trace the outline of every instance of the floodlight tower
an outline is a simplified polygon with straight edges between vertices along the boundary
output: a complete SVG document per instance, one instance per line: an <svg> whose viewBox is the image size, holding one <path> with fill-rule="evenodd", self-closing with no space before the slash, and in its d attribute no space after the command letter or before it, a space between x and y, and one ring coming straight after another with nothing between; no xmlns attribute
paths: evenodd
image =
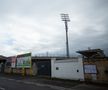
<svg viewBox="0 0 108 90"><path fill-rule="evenodd" d="M69 56L69 50L68 37L68 22L70 21L69 16L68 14L61 14L61 18L63 22L64 20L65 25L66 35L66 50L67 54L66 52L68 58Z"/></svg>

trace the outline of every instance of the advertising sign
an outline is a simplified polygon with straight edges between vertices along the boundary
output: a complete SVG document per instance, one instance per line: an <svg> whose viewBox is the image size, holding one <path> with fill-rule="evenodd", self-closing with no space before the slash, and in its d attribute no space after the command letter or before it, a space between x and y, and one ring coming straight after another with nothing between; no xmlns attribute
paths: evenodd
<svg viewBox="0 0 108 90"><path fill-rule="evenodd" d="M14 57L11 57L11 67L14 68L16 67L16 56L12 56Z"/></svg>
<svg viewBox="0 0 108 90"><path fill-rule="evenodd" d="M97 72L96 65L84 65L84 69L85 73L87 73L96 74Z"/></svg>
<svg viewBox="0 0 108 90"><path fill-rule="evenodd" d="M27 53L27 54L18 55L17 58L17 68L31 68L31 53Z"/></svg>
<svg viewBox="0 0 108 90"><path fill-rule="evenodd" d="M7 57L5 65L6 68L13 68L15 67L11 64L13 64L12 59L12 57L15 57L13 56L9 57Z"/></svg>

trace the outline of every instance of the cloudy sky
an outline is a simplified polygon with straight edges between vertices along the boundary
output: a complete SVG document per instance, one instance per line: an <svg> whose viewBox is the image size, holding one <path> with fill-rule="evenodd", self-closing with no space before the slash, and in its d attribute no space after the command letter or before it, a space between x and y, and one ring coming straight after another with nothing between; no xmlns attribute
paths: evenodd
<svg viewBox="0 0 108 90"><path fill-rule="evenodd" d="M65 44L66 43L65 38L65 34L64 23L61 19L60 14L63 13L68 13L70 18L71 22L68 23L69 29L69 41L70 55L75 55L77 50L84 50L88 48L88 47L95 48L100 48L104 50L107 55L108 51L108 0L0 0L0 55L10 56L11 55L16 55L22 53L31 52L34 54L32 55L46 54L61 55L65 55L66 51Z"/></svg>

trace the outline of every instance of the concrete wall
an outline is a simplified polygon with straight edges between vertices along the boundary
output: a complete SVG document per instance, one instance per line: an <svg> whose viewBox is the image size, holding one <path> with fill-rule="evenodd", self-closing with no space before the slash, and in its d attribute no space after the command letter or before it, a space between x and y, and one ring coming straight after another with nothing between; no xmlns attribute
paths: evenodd
<svg viewBox="0 0 108 90"><path fill-rule="evenodd" d="M51 61L51 67L52 75L51 76L55 78L67 79L76 80L84 80L84 76L83 67L82 58L77 58L69 59L61 60L57 60L53 58Z"/></svg>

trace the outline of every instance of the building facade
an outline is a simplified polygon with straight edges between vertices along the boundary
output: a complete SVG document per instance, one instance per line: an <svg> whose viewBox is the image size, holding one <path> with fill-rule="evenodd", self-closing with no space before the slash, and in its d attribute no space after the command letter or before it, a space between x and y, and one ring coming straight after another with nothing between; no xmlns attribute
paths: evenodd
<svg viewBox="0 0 108 90"><path fill-rule="evenodd" d="M54 78L68 79L73 80L80 80L84 81L84 76L83 67L82 58L75 57L73 58L58 60L54 59L56 58L52 59L51 63L51 67L52 71L51 69L52 73L51 74L53 75L50 75Z"/></svg>
<svg viewBox="0 0 108 90"><path fill-rule="evenodd" d="M105 81L103 82L107 81L108 83L108 57L106 57L103 51L104 50L98 49L91 49L87 50L79 51L77 52L83 55L83 61L84 73L84 77L86 81Z"/></svg>

